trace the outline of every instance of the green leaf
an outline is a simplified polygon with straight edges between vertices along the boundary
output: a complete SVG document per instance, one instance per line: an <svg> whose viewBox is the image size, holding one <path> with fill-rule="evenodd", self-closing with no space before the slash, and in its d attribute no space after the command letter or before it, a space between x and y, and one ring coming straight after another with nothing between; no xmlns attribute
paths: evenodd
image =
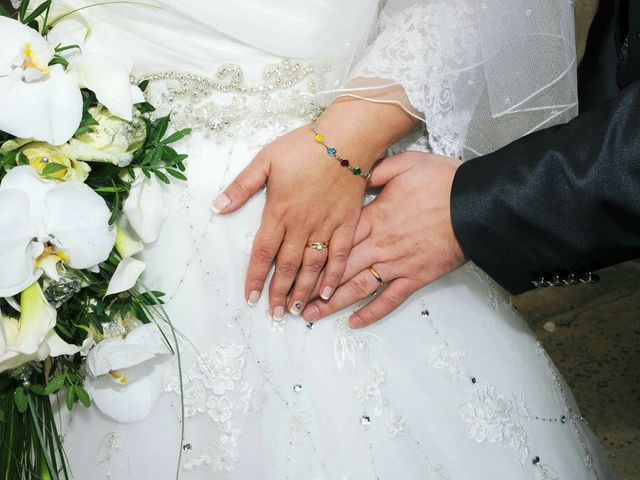
<svg viewBox="0 0 640 480"><path fill-rule="evenodd" d="M145 92L149 84L149 80L145 80L141 82L138 85L141 91Z"/></svg>
<svg viewBox="0 0 640 480"><path fill-rule="evenodd" d="M43 396L47 396L48 394L45 387L43 385L37 384L31 384L30 387L30 391L37 395Z"/></svg>
<svg viewBox="0 0 640 480"><path fill-rule="evenodd" d="M64 385L65 384L66 376L63 374L55 377L47 383L46 390L48 394L52 394L56 392L61 389Z"/></svg>
<svg viewBox="0 0 640 480"><path fill-rule="evenodd" d="M18 155L18 162L17 160L18 165L29 165L29 160L27 156L21 152Z"/></svg>
<svg viewBox="0 0 640 480"><path fill-rule="evenodd" d="M12 15L12 13L7 10L4 6L0 4L0 16L9 17L13 16Z"/></svg>
<svg viewBox="0 0 640 480"><path fill-rule="evenodd" d="M72 44L72 45L61 46L59 45L55 48L55 52L58 53L73 49L77 49L81 51L81 47L80 46L76 44Z"/></svg>
<svg viewBox="0 0 640 480"><path fill-rule="evenodd" d="M69 411L71 411L76 401L76 396L75 387L69 387L67 391L66 398L66 405Z"/></svg>
<svg viewBox="0 0 640 480"><path fill-rule="evenodd" d="M83 387L79 385L75 385L73 388L78 398L83 405L88 408L91 404L91 400L89 395Z"/></svg>
<svg viewBox="0 0 640 480"><path fill-rule="evenodd" d="M32 13L28 15L24 20L23 18L23 23L28 24L35 20L46 11L50 8L51 4L51 0L47 0L34 9Z"/></svg>
<svg viewBox="0 0 640 480"><path fill-rule="evenodd" d="M16 406L18 411L21 413L25 413L28 407L28 402L27 395L24 388L21 386L17 387L14 393L14 403Z"/></svg>
<svg viewBox="0 0 640 480"><path fill-rule="evenodd" d="M19 18L22 23L26 23L24 21L26 14L30 1L28 0L21 0L21 2L19 8Z"/></svg>
<svg viewBox="0 0 640 480"><path fill-rule="evenodd" d="M138 104L137 103L136 107L141 114L143 114L153 112L157 109L147 102L143 102Z"/></svg>
<svg viewBox="0 0 640 480"><path fill-rule="evenodd" d="M61 164L55 162L51 162L43 169L42 174L45 175L52 175L60 171L68 169L67 168L67 167Z"/></svg>
<svg viewBox="0 0 640 480"><path fill-rule="evenodd" d="M169 125L170 118L168 115L157 120L156 125L156 129L154 133L154 141L159 142L164 136L167 130Z"/></svg>
<svg viewBox="0 0 640 480"><path fill-rule="evenodd" d="M158 177L159 180L166 184L169 184L170 182L170 181L166 175L159 170L154 170L154 174Z"/></svg>
<svg viewBox="0 0 640 480"><path fill-rule="evenodd" d="M173 143L182 139L191 134L191 129L187 128L175 132L165 139L163 141L164 144L168 144Z"/></svg>
<svg viewBox="0 0 640 480"><path fill-rule="evenodd" d="M171 168L166 168L166 171L172 176L181 180L186 181L187 179L187 177L182 173L178 171Z"/></svg>
<svg viewBox="0 0 640 480"><path fill-rule="evenodd" d="M58 65L58 64L63 66L65 70L69 67L69 63L64 57L57 55L55 55L49 63L48 66Z"/></svg>

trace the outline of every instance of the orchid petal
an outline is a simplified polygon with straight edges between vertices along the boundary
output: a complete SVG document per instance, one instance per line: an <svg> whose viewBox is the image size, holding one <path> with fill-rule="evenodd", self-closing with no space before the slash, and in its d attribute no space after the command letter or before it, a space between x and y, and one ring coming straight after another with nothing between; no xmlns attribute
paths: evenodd
<svg viewBox="0 0 640 480"><path fill-rule="evenodd" d="M137 104L142 103L146 101L146 99L143 92L139 87L135 85L131 85L131 96L133 105Z"/></svg>
<svg viewBox="0 0 640 480"><path fill-rule="evenodd" d="M148 178L144 175L140 173L134 181L132 185L128 196L123 205L123 211L127 218L131 227L145 244L155 241L158 236L162 226L168 215L168 210L165 203L162 190L162 186L155 176Z"/></svg>
<svg viewBox="0 0 640 480"><path fill-rule="evenodd" d="M63 144L71 138L79 126L82 116L82 95L75 81L66 74L60 65L53 65L49 76L45 79L29 83L15 80L7 90L0 90L0 130L21 138L31 138L47 142L53 145Z"/></svg>
<svg viewBox="0 0 640 480"><path fill-rule="evenodd" d="M87 377L85 388L91 396L95 405L106 415L120 423L130 423L142 420L150 414L158 399L162 394L167 384L171 356L163 355L154 358L143 363L119 372L128 379L127 384L116 384L106 374L96 378Z"/></svg>
<svg viewBox="0 0 640 480"><path fill-rule="evenodd" d="M109 226L108 221L111 214L104 200L88 186L81 182L69 181L58 185L47 194L45 201L47 208L47 226L49 231L59 245L70 258L67 263L73 268L79 269L90 268L104 261L108 258L115 243L115 228Z"/></svg>
<svg viewBox="0 0 640 480"><path fill-rule="evenodd" d="M21 308L19 302L12 296L8 296L10 297L5 297L5 299L10 306L17 312L21 312Z"/></svg>
<svg viewBox="0 0 640 480"><path fill-rule="evenodd" d="M99 53L85 53L72 61L66 73L74 78L80 88L87 88L95 93L97 100L106 107L112 114L130 122L133 118L133 106L131 86L129 82L129 73L123 64L113 58Z"/></svg>
<svg viewBox="0 0 640 480"><path fill-rule="evenodd" d="M167 346L163 341L159 328L153 324L145 324L134 329L124 340L115 338L104 340L88 353L87 366L92 376L87 377L85 387L92 397L95 404L102 412L121 423L135 422L147 417L166 386L168 378L171 355ZM118 383L111 380L111 374L118 370Z"/></svg>
<svg viewBox="0 0 640 480"><path fill-rule="evenodd" d="M38 282L36 282L22 292L21 299L21 314L19 322L19 328L16 340L12 342L11 349L17 352L27 354L33 354L39 351L42 345L44 340L55 325L57 313L56 310L49 305Z"/></svg>
<svg viewBox="0 0 640 480"><path fill-rule="evenodd" d="M31 284L36 281L40 274L35 267L35 259L42 244L33 244L32 240L38 230L31 221L27 213L29 208L29 198L23 191L10 189L12 190L0 190L0 297L7 297L19 293Z"/></svg>
<svg viewBox="0 0 640 480"><path fill-rule="evenodd" d="M35 48L42 49L47 47L47 42L37 31L15 20L5 17L0 17L0 64L11 64L14 60L17 54L26 43L30 43Z"/></svg>
<svg viewBox="0 0 640 480"><path fill-rule="evenodd" d="M112 371L130 368L145 362L153 358L157 355L171 353L163 341L158 327L154 324L145 324L136 328L124 339L114 337L105 339L97 344L89 353L87 359L87 368L90 374L96 377L107 374Z"/></svg>
<svg viewBox="0 0 640 480"><path fill-rule="evenodd" d="M78 346L74 344L70 344L64 341L55 331L51 331L47 339L46 344L49 349L49 353L48 356L53 357L64 355L73 355L83 351L87 351L93 344L93 339L90 335L84 340L82 345Z"/></svg>
<svg viewBox="0 0 640 480"><path fill-rule="evenodd" d="M29 166L24 165L15 167L8 172L0 184L0 191L7 191L12 190L19 191L28 196L28 205L26 209L19 211L24 216L29 216L35 223L35 227L37 230L33 232L35 236L42 236L48 233L43 231L44 225L44 220L46 216L45 197L52 189L56 187L57 183L53 181L43 179L34 169Z"/></svg>
<svg viewBox="0 0 640 480"><path fill-rule="evenodd" d="M116 294L129 290L134 287L138 279L145 269L145 263L132 257L127 257L119 263L109 283L105 296Z"/></svg>

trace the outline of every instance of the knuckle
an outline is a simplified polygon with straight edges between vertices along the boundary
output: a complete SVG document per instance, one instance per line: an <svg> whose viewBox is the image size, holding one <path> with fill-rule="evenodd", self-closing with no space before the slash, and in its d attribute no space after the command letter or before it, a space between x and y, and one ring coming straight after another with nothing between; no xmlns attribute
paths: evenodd
<svg viewBox="0 0 640 480"><path fill-rule="evenodd" d="M253 250L252 254L254 258L260 263L269 265L273 262L274 254L271 249L261 246L256 246Z"/></svg>
<svg viewBox="0 0 640 480"><path fill-rule="evenodd" d="M305 263L303 266L303 270L307 272L317 274L321 272L324 267L324 263L323 263L319 261L315 261L313 262Z"/></svg>
<svg viewBox="0 0 640 480"><path fill-rule="evenodd" d="M296 274L298 270L298 266L292 263L288 262L284 262L276 265L276 272L281 275L287 277L292 276Z"/></svg>
<svg viewBox="0 0 640 480"><path fill-rule="evenodd" d="M350 286L354 294L363 297L368 296L370 288L366 279L362 278L355 278L350 282Z"/></svg>
<svg viewBox="0 0 640 480"><path fill-rule="evenodd" d="M344 249L340 248L342 249L337 249L330 251L330 257L333 263L334 262L339 263L341 264L346 263L349 257L349 253L351 253L346 249Z"/></svg>

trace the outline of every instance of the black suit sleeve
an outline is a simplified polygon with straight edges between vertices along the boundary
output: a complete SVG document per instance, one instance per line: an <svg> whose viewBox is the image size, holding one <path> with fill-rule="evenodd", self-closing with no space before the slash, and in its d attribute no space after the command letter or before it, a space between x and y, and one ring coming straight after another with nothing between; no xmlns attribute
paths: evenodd
<svg viewBox="0 0 640 480"><path fill-rule="evenodd" d="M579 273L598 269L640 256L640 82L636 82L621 92L618 97L580 115L567 124L550 128L527 136L489 155L468 161L458 169L452 189L452 220L457 237L466 255L510 292L517 294L538 286L544 286L562 279L571 284Z"/></svg>

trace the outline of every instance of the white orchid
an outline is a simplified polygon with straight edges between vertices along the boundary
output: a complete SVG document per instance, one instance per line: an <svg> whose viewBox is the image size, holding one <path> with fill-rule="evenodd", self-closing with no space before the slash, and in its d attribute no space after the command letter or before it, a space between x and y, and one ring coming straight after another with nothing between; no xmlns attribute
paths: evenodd
<svg viewBox="0 0 640 480"><path fill-rule="evenodd" d="M126 121L133 121L133 104L143 102L144 96L138 87L130 84L130 76L133 69L132 59L126 55L127 47L122 41L121 37L106 22L97 22L89 28L80 22L72 19L58 22L48 35L52 43L67 45L78 45L81 49L71 49L65 52L65 59L70 63L66 73L74 79L80 88L86 88L94 92L98 101L103 105L114 115Z"/></svg>
<svg viewBox="0 0 640 480"><path fill-rule="evenodd" d="M30 166L18 166L9 171L0 184L0 298L15 295L37 280L48 265L55 272L55 265L62 260L73 269L89 269L108 259L115 242L116 231L108 223L110 212L104 200L88 186L81 182L71 181L61 183L51 180L43 180Z"/></svg>
<svg viewBox="0 0 640 480"><path fill-rule="evenodd" d="M153 324L145 324L135 328L124 338L108 338L100 342L87 355L87 369L89 374L84 386L93 399L95 405L106 415L121 423L127 423L141 420L148 416L156 402L164 390L168 379L171 353L157 326Z"/></svg>
<svg viewBox="0 0 640 480"><path fill-rule="evenodd" d="M129 81L132 65L128 59L122 57L124 50L110 42L115 38L104 23L97 25L91 32L77 21L61 21L50 33L49 42L36 31L13 19L0 16L0 130L21 138L29 138L57 145L67 142L77 130L82 117L82 101L81 88L86 88L94 92L98 100L116 115L127 121L132 120L133 104L143 100L142 94L138 88L130 85ZM78 45L81 49L68 49L63 52L69 65L66 71L62 65L50 65L55 53L55 47L62 38L71 40L64 45ZM109 47L113 49L111 54L107 51Z"/></svg>
<svg viewBox="0 0 640 480"><path fill-rule="evenodd" d="M60 144L66 142L74 134L80 123L82 116L82 97L76 81L66 73L61 65L48 66L54 55L54 50L39 33L15 20L0 16L0 130L21 138L33 138L53 144Z"/></svg>
<svg viewBox="0 0 640 480"><path fill-rule="evenodd" d="M32 361L41 361L47 358L62 355L71 355L88 349L92 342L91 337L87 338L82 346L71 345L62 340L53 329L56 323L56 310L51 307L45 299L40 285L36 282L22 292L20 305L21 311L19 320L0 312L0 373Z"/></svg>

